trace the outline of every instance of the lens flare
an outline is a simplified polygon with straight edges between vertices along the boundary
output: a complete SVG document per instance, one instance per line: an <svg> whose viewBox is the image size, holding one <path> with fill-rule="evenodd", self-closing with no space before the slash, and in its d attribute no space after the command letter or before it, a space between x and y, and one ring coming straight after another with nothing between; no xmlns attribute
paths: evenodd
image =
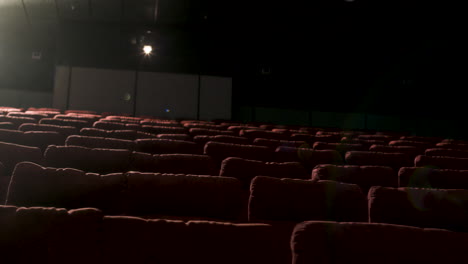
<svg viewBox="0 0 468 264"><path fill-rule="evenodd" d="M145 45L143 48L143 52L147 55L151 54L151 53L153 49L152 50L152 46L148 45Z"/></svg>

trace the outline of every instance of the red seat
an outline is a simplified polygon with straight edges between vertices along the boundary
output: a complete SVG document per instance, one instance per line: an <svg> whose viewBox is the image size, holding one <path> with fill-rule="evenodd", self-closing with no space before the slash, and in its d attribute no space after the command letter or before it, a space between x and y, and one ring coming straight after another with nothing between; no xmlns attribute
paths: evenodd
<svg viewBox="0 0 468 264"><path fill-rule="evenodd" d="M90 148L97 148L116 149L120 149L133 150L135 147L135 142L131 140L127 140L111 138L97 137L82 136L78 135L72 135L67 138L65 144L67 146L80 146Z"/></svg>
<svg viewBox="0 0 468 264"><path fill-rule="evenodd" d="M464 158L468 158L468 150L451 149L445 148L432 148L430 149L426 149L424 155L429 156L440 156L453 157Z"/></svg>
<svg viewBox="0 0 468 264"><path fill-rule="evenodd" d="M420 155L415 158L414 162L414 166L417 167L428 167L440 169L451 169L464 170L468 170L468 158L447 157L443 156L432 156Z"/></svg>
<svg viewBox="0 0 468 264"><path fill-rule="evenodd" d="M365 165L382 166L387 166L393 168L396 172L402 167L407 167L412 165L413 163L412 157L402 153L387 153L383 152L363 151L350 151L346 153L345 158L347 164L352 165L367 166Z"/></svg>
<svg viewBox="0 0 468 264"><path fill-rule="evenodd" d="M368 223L345 223L314 221L299 223L294 229L291 240L291 245L293 257L292 264L325 263L345 264L349 263L372 264L379 263L383 264L402 263L464 263L468 261L468 254L465 247L468 243L468 235L464 233L451 232L446 230L428 229L397 225Z"/></svg>
<svg viewBox="0 0 468 264"><path fill-rule="evenodd" d="M187 219L215 219L235 221L240 221L245 214L241 210L246 202L243 198L240 182L236 178L172 174L130 172L126 174L127 180L126 200L127 208L126 213L130 215L138 215L153 218L159 218L165 216L174 216L187 217Z"/></svg>
<svg viewBox="0 0 468 264"><path fill-rule="evenodd" d="M74 127L78 129L81 129L85 127L89 127L93 126L91 121L83 120L64 119L50 118L42 118L39 122L39 124L53 125Z"/></svg>
<svg viewBox="0 0 468 264"><path fill-rule="evenodd" d="M57 132L66 137L70 136L71 135L78 135L80 130L74 127L62 126L53 125L39 124L24 124L20 126L18 130L26 132L27 131L52 131Z"/></svg>
<svg viewBox="0 0 468 264"><path fill-rule="evenodd" d="M122 194L124 190L126 181L124 173L117 173L105 175L101 175L93 173L86 173L79 170L68 168L46 168L31 162L22 162L17 165L10 182L6 204L10 205L31 207L36 206L54 207L72 209L90 207L98 208L109 214L120 214L124 211L122 203L123 199Z"/></svg>
<svg viewBox="0 0 468 264"><path fill-rule="evenodd" d="M62 168L73 168L85 171L86 172L92 172L104 174L118 172L125 172L129 170L132 158L132 151L120 149L95 149L76 146L60 146L50 145L44 153L45 165L49 167Z"/></svg>
<svg viewBox="0 0 468 264"><path fill-rule="evenodd" d="M399 171L398 175L399 179L399 187L409 187L430 188L453 189L468 189L468 170L461 170L439 169L420 167L402 167Z"/></svg>
<svg viewBox="0 0 468 264"><path fill-rule="evenodd" d="M175 140L154 138L156 139L137 139L135 142L135 150L141 152L156 154L176 154L174 153L183 154L202 154L202 148L197 144L193 142L189 141Z"/></svg>
<svg viewBox="0 0 468 264"><path fill-rule="evenodd" d="M222 161L221 165L220 176L234 177L240 179L244 186L249 186L252 179L256 176L266 176L282 178L293 178L306 179L310 178L310 175L304 167L298 162L289 162L281 163L250 160L234 157L229 157Z"/></svg>
<svg viewBox="0 0 468 264"><path fill-rule="evenodd" d="M210 156L214 159L220 164L225 159L229 157L236 157L254 160L267 161L272 161L273 157L273 151L266 147L250 145L236 144L209 141L205 144L204 149L205 154Z"/></svg>
<svg viewBox="0 0 468 264"><path fill-rule="evenodd" d="M4 164L5 170L5 174L9 176L12 172L17 164L23 161L29 161L41 164L43 163L43 158L41 150L39 148L15 144L10 143L0 142L0 162Z"/></svg>
<svg viewBox="0 0 468 264"><path fill-rule="evenodd" d="M431 228L440 228L463 232L468 232L468 190L446 189L433 189L401 188L377 187L373 186L368 193L369 207L369 222L378 223L386 223Z"/></svg>
<svg viewBox="0 0 468 264"><path fill-rule="evenodd" d="M384 166L367 166L345 165L317 165L312 172L312 180L330 180L354 184L357 184L362 190L365 195L371 187L375 186L398 187L398 180L397 173L392 168Z"/></svg>
<svg viewBox="0 0 468 264"><path fill-rule="evenodd" d="M339 152L335 150L314 150L305 148L301 148L287 147L279 146L275 151L275 160L278 162L300 162L310 173L316 165L323 164L334 164L339 165L344 163L343 159Z"/></svg>
<svg viewBox="0 0 468 264"><path fill-rule="evenodd" d="M356 221L358 222L367 220L367 211L366 198L357 185L351 184L341 183L333 181L320 181L289 179L281 179L261 176L257 176L252 180L249 204L249 222L285 222L300 222L310 220Z"/></svg>

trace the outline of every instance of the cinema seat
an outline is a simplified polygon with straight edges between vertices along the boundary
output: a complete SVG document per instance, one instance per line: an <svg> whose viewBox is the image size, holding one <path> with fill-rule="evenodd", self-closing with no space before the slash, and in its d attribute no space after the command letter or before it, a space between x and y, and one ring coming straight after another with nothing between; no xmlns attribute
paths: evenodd
<svg viewBox="0 0 468 264"><path fill-rule="evenodd" d="M239 136L246 137L252 140L252 141L256 138L274 139L279 140L288 140L289 136L287 134L278 132L274 132L265 130L261 130L253 129L252 130L248 129L244 129L239 132Z"/></svg>
<svg viewBox="0 0 468 264"><path fill-rule="evenodd" d="M464 263L468 261L468 253L465 248L468 243L468 234L436 229L426 229L401 225L366 223L345 223L318 221L309 221L298 224L294 229L291 240L292 255L292 264L307 264L311 263L326 264L330 263L339 264L355 263L366 264L421 263Z"/></svg>
<svg viewBox="0 0 468 264"><path fill-rule="evenodd" d="M50 118L44 118L39 121L39 124L53 125L62 126L67 126L74 127L78 129L81 129L85 127L90 127L92 126L92 122L85 120L62 119Z"/></svg>
<svg viewBox="0 0 468 264"><path fill-rule="evenodd" d="M256 176L267 176L281 178L289 178L306 179L310 178L310 175L304 167L298 162L286 162L282 163L272 162L267 162L245 159L234 157L229 157L222 161L219 175L222 176L233 177L238 179L242 182L244 187L249 187L252 179Z"/></svg>
<svg viewBox="0 0 468 264"><path fill-rule="evenodd" d="M426 150L424 154L424 155L429 156L440 156L453 157L464 158L468 158L468 150L451 149L445 148L431 148Z"/></svg>
<svg viewBox="0 0 468 264"><path fill-rule="evenodd" d="M408 187L429 188L452 189L468 189L468 170L437 169L425 167L403 167L398 171L399 183L399 187Z"/></svg>
<svg viewBox="0 0 468 264"><path fill-rule="evenodd" d="M275 161L280 162L300 162L310 173L316 165L323 164L334 164L339 165L344 163L343 159L339 152L335 150L316 150L304 148L300 148L288 147L281 146L276 149L274 153L275 157Z"/></svg>
<svg viewBox="0 0 468 264"><path fill-rule="evenodd" d="M189 219L209 220L242 221L242 217L246 214L241 210L246 202L243 198L240 181L235 178L191 175L150 173L128 172L127 177L126 203L127 207L126 213L129 215L143 216L149 218L161 218L174 216Z"/></svg>
<svg viewBox="0 0 468 264"><path fill-rule="evenodd" d="M356 184L360 187L363 193L366 195L371 186L375 186L398 187L398 180L397 173L392 168L384 166L368 166L346 165L317 165L312 172L312 180L329 180L347 183Z"/></svg>
<svg viewBox="0 0 468 264"><path fill-rule="evenodd" d="M414 161L414 167L429 167L439 169L451 169L464 170L468 170L468 158L447 157L443 156L434 156L418 155Z"/></svg>
<svg viewBox="0 0 468 264"><path fill-rule="evenodd" d="M65 143L66 137L63 135L57 132L53 131L25 131L27 132L23 132L22 141L24 145L36 147L40 148L43 153L46 150L48 146L53 145L64 145Z"/></svg>
<svg viewBox="0 0 468 264"><path fill-rule="evenodd" d="M39 164L43 164L43 158L41 150L39 148L15 144L10 143L0 142L0 161L4 166L6 175L11 175L16 165L17 164L23 161L27 161L34 162Z"/></svg>
<svg viewBox="0 0 468 264"><path fill-rule="evenodd" d="M193 139L190 135L186 134L159 134L155 137L162 139L180 140L187 141L192 141Z"/></svg>
<svg viewBox="0 0 468 264"><path fill-rule="evenodd" d="M135 140L135 150L141 152L149 153L154 154L176 154L174 153L183 154L202 154L202 148L197 144L193 142L189 141L175 140L154 138L156 139L139 139Z"/></svg>
<svg viewBox="0 0 468 264"><path fill-rule="evenodd" d="M72 135L67 138L65 144L67 146L80 146L90 148L97 148L116 149L120 149L133 150L135 147L135 142L131 140L127 140L111 138L97 137L84 136L76 135Z"/></svg>
<svg viewBox="0 0 468 264"><path fill-rule="evenodd" d="M413 146L395 146L375 145L371 145L369 149L369 151L379 152L392 153L402 153L414 158L418 155L424 154L425 149Z"/></svg>
<svg viewBox="0 0 468 264"><path fill-rule="evenodd" d="M46 150L44 154L45 166L59 168L73 168L85 171L86 172L91 172L105 174L117 172L125 172L129 170L132 154L131 150L115 149L106 149L90 148L75 146L59 146L51 145Z"/></svg>
<svg viewBox="0 0 468 264"><path fill-rule="evenodd" d="M402 167L407 167L412 165L413 161L411 157L405 154L401 153L388 153L384 152L362 151L350 151L346 153L345 158L347 164L350 165L367 166L365 165L382 166L388 166L397 171Z"/></svg>
<svg viewBox="0 0 468 264"><path fill-rule="evenodd" d="M351 221L361 222L362 221L367 221L367 212L366 197L357 185L343 183L332 181L320 181L289 179L283 179L261 176L257 176L252 180L250 192L249 207L249 222L263 222L267 223L276 222L293 222L297 223L310 220Z"/></svg>
<svg viewBox="0 0 468 264"><path fill-rule="evenodd" d="M304 141L299 141L279 140L272 139L258 138L254 139L254 140L252 144L254 145L263 146L269 147L270 149L275 150L277 147L282 146L302 148L311 148L311 145Z"/></svg>
<svg viewBox="0 0 468 264"><path fill-rule="evenodd" d="M74 127L62 126L51 125L41 124L35 124L25 123L27 124L22 124L18 129L18 130L26 132L27 131L52 131L57 132L66 137L70 136L71 135L78 135L80 130Z"/></svg>
<svg viewBox="0 0 468 264"><path fill-rule="evenodd" d="M370 189L368 194L369 208L369 222L378 223L384 223L406 225L427 228L439 228L462 232L468 232L468 190L452 189L437 189L399 188L379 187L375 186Z"/></svg>
<svg viewBox="0 0 468 264"><path fill-rule="evenodd" d="M72 209L90 207L95 207L109 214L119 213L123 213L122 197L126 182L125 175L121 173L102 175L94 173L87 173L80 170L68 168L47 168L31 162L22 162L17 165L12 176L10 181L6 203L8 205L31 207L37 206L48 207L54 207Z"/></svg>
<svg viewBox="0 0 468 264"><path fill-rule="evenodd" d="M199 135L194 137L193 136L193 141L197 143L198 144L203 145L207 143L209 141L219 142L237 144L248 144L251 142L248 138L236 136L226 135Z"/></svg>
<svg viewBox="0 0 468 264"><path fill-rule="evenodd" d="M204 154L211 156L219 165L225 159L229 157L236 157L253 160L266 161L273 161L273 151L266 147L262 146L235 144L209 141L205 144L204 149Z"/></svg>
<svg viewBox="0 0 468 264"><path fill-rule="evenodd" d="M139 131L133 130L108 130L92 128L84 128L80 130L80 135L84 136L99 137L103 137L120 139L127 140L132 140L148 138L155 138L158 136L156 135L147 133Z"/></svg>
<svg viewBox="0 0 468 264"><path fill-rule="evenodd" d="M211 175L215 176L219 175L219 170L216 163L210 156L206 155L184 154L156 154L152 156L153 161L150 167L152 172L179 174Z"/></svg>

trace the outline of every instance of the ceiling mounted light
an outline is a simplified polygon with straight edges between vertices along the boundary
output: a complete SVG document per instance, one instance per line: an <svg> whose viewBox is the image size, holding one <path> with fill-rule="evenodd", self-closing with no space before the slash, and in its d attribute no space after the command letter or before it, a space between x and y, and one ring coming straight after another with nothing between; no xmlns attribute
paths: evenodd
<svg viewBox="0 0 468 264"><path fill-rule="evenodd" d="M143 48L143 52L147 55L151 54L152 50L153 50L151 45L145 45Z"/></svg>

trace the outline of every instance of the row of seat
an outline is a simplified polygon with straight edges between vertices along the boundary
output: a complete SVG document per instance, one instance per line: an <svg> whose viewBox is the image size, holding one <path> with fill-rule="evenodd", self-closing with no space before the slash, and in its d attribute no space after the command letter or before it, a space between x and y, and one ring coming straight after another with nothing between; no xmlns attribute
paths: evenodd
<svg viewBox="0 0 468 264"><path fill-rule="evenodd" d="M192 142L185 140L172 141L168 146L174 146L169 149L164 150L158 147L163 142L171 142L166 138L159 138L157 145L149 143L157 140L147 140L144 138L156 138L159 136L152 134L148 134L135 131L110 131L105 133L111 136L118 135L121 137L137 138L137 144L120 139L79 136L72 136L67 140L67 144L89 147L112 148L120 148L155 153L196 153L201 154L202 149ZM39 147L44 151L48 145L61 145L64 140L64 134L69 134L56 131L29 131L35 129L34 125L26 132L11 130L0 129L0 141L2 141ZM395 167L407 166L420 152L416 148L409 146L390 146L372 145L369 151L376 152L395 153L386 155L394 160L394 164L390 164L390 159L385 158L388 162L381 161L367 165L385 165ZM346 157L346 153L363 149L362 145L354 144L343 144L335 143L315 142L312 149L315 150L338 150L344 158L349 163L350 158ZM468 151L442 148L426 149L424 153L427 156L440 156L464 158L468 158ZM277 147L276 142L271 142L271 140L256 138L253 146L257 146L270 147L270 153L263 151L264 157L255 156L255 159L268 160L272 160L273 147ZM296 148L303 153L307 152L304 147L304 142L291 142L290 146L281 146L282 150L289 150L290 152ZM222 136L213 136L219 138L207 138L207 140L213 140L222 143L225 141L234 141L239 143L243 142L236 137ZM88 135L96 135L102 132L98 130L89 129L85 129L81 132ZM47 130L42 127L38 130ZM456 170L461 167L456 165Z"/></svg>
<svg viewBox="0 0 468 264"><path fill-rule="evenodd" d="M109 263L248 263L275 263L282 264L291 263L291 253L289 247L290 234L284 234L271 225L261 224L239 224L208 221L183 221L154 219L150 220L135 217L115 216L105 216L101 211L91 208L69 210L58 208L35 207L31 208L7 206L0 206L0 254L3 262L24 264L29 263L94 263L98 264Z"/></svg>
<svg viewBox="0 0 468 264"><path fill-rule="evenodd" d="M431 229L425 229L385 224L322 222L310 221L297 224L292 233L286 233L274 226L266 224L233 224L203 221L188 221L147 220L139 218L119 216L104 216L99 210L88 208L67 211L59 208L21 208L0 206L0 253L5 263L94 263L98 264L107 263L244 263L252 264L267 263L275 264L342 263L358 262L363 264L378 263L465 263L468 259L468 255L465 249L468 239L467 234Z"/></svg>
<svg viewBox="0 0 468 264"><path fill-rule="evenodd" d="M67 167L81 169L89 172L106 173L130 171L186 173L210 175L218 175L222 166L234 167L230 165L223 165L223 161L232 157L238 157L242 159L255 160L265 162L276 162L288 167L292 178L309 178L311 172L317 165L324 164L368 166L383 166L390 167L396 172L405 167L430 167L440 169L450 169L467 170L467 158L458 158L420 155L415 158L414 163L403 154L397 153L385 153L365 151L351 151L346 153L346 160L342 160L338 152L331 150L316 150L287 147L280 147L274 152L265 147L214 142L209 142L205 144L204 154L183 155L193 153L198 153L198 145L192 142L162 139L144 139L133 141L76 136L72 136L67 139L67 143L74 146L63 146L49 145L43 155L40 148L0 142L0 159L5 167L5 174L10 175L16 164L22 161L29 161L54 167ZM259 175L260 171L255 168L249 171L245 170L238 178L247 178L249 184L249 177ZM132 142L136 142L138 152L126 149ZM103 149L101 144L114 145L120 149ZM379 185L386 186L396 186L383 183L387 181L379 177ZM89 148L73 145L84 145L83 140L96 148ZM389 182L396 182L397 178L386 176ZM254 167L255 162L250 162L250 165L244 163L244 167ZM230 173L224 168L220 173ZM229 162L234 165L235 158ZM293 163L286 166L286 162Z"/></svg>
<svg viewBox="0 0 468 264"><path fill-rule="evenodd" d="M367 198L358 185L326 180L305 180L257 176L251 181L250 191L243 190L241 181L233 177L215 177L195 175L130 172L101 175L72 169L46 168L30 162L19 163L10 181L6 204L18 206L42 206L63 207L69 209L85 207L96 207L108 214L141 216L146 218L197 219L238 222L260 222L264 223L287 222L298 222L312 220L323 220L345 222L365 222L386 223L433 228L440 228L463 232L468 232L468 190L446 189L397 188L374 186L370 188Z"/></svg>

